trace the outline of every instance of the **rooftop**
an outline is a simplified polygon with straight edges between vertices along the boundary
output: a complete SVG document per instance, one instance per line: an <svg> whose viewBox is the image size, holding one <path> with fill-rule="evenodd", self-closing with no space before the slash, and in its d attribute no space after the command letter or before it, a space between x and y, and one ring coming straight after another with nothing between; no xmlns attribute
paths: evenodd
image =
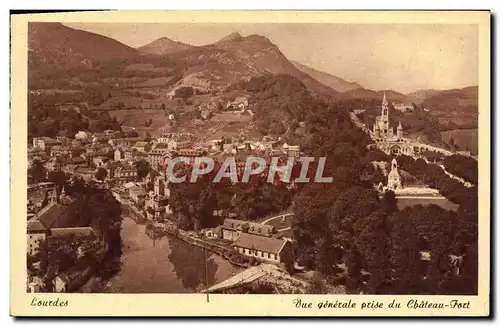
<svg viewBox="0 0 500 326"><path fill-rule="evenodd" d="M39 220L38 218L31 218L27 223L27 230L30 231L45 231L46 229L43 225Z"/></svg>
<svg viewBox="0 0 500 326"><path fill-rule="evenodd" d="M242 230L243 228L248 226L248 222L234 219L226 218L226 220L225 218L221 227L225 229L236 230Z"/></svg>
<svg viewBox="0 0 500 326"><path fill-rule="evenodd" d="M258 223L249 222L249 226L248 233L264 236L270 236L273 234L274 228L272 225L265 225Z"/></svg>
<svg viewBox="0 0 500 326"><path fill-rule="evenodd" d="M63 206L59 204L52 202L46 206L38 213L36 218L37 218L46 229L50 228L53 223L62 215L66 208Z"/></svg>
<svg viewBox="0 0 500 326"><path fill-rule="evenodd" d="M95 234L94 230L90 227L72 227L70 228L52 228L51 231L51 237L59 238L63 238L71 236L78 237L90 237L95 236Z"/></svg>
<svg viewBox="0 0 500 326"><path fill-rule="evenodd" d="M143 147L147 145L148 143L144 141L137 141L134 146L135 147Z"/></svg>
<svg viewBox="0 0 500 326"><path fill-rule="evenodd" d="M281 250L284 246L286 242L286 240L265 237L246 233L242 233L234 243L233 246L235 246L257 250L269 253L279 254Z"/></svg>

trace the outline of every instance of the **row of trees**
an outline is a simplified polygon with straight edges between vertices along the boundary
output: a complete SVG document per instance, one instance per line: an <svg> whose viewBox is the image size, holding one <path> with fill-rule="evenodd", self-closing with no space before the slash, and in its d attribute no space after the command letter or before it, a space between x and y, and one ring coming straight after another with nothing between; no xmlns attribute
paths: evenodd
<svg viewBox="0 0 500 326"><path fill-rule="evenodd" d="M62 110L56 107L42 106L38 107L30 107L28 118L28 137L55 137L59 135L73 137L79 131L102 132L105 130L121 130L121 126L115 117L112 118L107 112L103 111L94 112L90 110L84 114L74 110Z"/></svg>
<svg viewBox="0 0 500 326"><path fill-rule="evenodd" d="M446 170L453 174L458 176L476 185L478 181L478 165L476 160L472 158L461 155L456 154L451 156L446 157L443 161L443 165L445 166Z"/></svg>
<svg viewBox="0 0 500 326"><path fill-rule="evenodd" d="M279 212L291 205L292 192L281 181L274 184L268 183L265 176L253 176L248 183L240 183L232 184L230 178L224 178L214 184L213 180L219 167L215 167L213 173L199 176L196 182L169 183L170 193L169 204L176 216L179 227L187 230L198 229L206 227L215 227L221 222L219 218L214 216L214 211L232 212L237 214L239 219L248 220L255 220L266 215ZM180 166L178 172L187 175L189 179L193 167L189 165Z"/></svg>

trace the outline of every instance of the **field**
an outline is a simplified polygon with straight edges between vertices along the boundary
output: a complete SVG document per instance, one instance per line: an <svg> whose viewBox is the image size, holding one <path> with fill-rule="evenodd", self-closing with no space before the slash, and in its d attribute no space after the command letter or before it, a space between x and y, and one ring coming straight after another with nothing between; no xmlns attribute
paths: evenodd
<svg viewBox="0 0 500 326"><path fill-rule="evenodd" d="M195 110L194 106L183 106L170 111L174 114L178 124L174 130L188 132L197 135L200 140L219 139L223 137L231 137L239 135L242 133L252 136L253 126L252 122L253 117L249 115L242 115L238 113L225 112L216 114L209 120L203 120L192 117L189 113ZM152 135L158 130L167 125L168 117L162 109L132 109L116 110L117 109L108 111L111 116L116 118L122 125L123 130L129 130L134 129L138 132L140 136L145 136L146 131ZM146 128L145 124L147 119L152 119L152 124Z"/></svg>
<svg viewBox="0 0 500 326"><path fill-rule="evenodd" d="M478 129L456 129L454 130L442 131L441 134L442 140L447 143L449 143L451 138L453 138L455 143L459 146L460 150L465 150L468 148L473 156L478 154Z"/></svg>
<svg viewBox="0 0 500 326"><path fill-rule="evenodd" d="M165 114L163 110L155 109L146 109L142 110L138 109L133 109L131 110L113 110L109 111L110 116L115 118L121 123L124 130L126 129L135 128L141 137L147 132L151 133L165 126L168 118ZM144 126L147 119L152 119L152 124L148 127Z"/></svg>

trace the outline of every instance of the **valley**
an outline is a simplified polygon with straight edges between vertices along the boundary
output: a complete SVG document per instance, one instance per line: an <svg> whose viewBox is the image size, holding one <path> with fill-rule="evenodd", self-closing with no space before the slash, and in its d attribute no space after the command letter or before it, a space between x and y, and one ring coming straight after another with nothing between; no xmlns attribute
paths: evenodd
<svg viewBox="0 0 500 326"><path fill-rule="evenodd" d="M331 285L350 293L409 294L407 278L424 293L474 294L474 284L469 284L477 251L477 160L457 152L465 147L477 152L477 86L447 90L419 90L406 94L393 89L369 89L359 83L291 61L267 36L252 34L244 36L236 32L211 43L197 46L164 37L134 48L104 36L67 27L58 23L30 25L29 41L28 102L29 184L53 184L52 198L37 196L29 203L34 223L45 207L58 207L62 190L76 188L70 196L81 196L76 212L85 216L85 204L103 201L115 208L113 225L121 231L111 246L124 264L98 291L123 292L199 292L203 281L201 252L168 237L156 243L155 233L163 227L174 235L185 234L211 245L224 246L224 255L210 258L220 269L222 279L237 271L231 264L248 267L264 262L274 264L285 274L320 274L320 282L307 278L308 293L331 293ZM279 163L290 157L294 160L291 174L301 171L303 157L313 158L311 169L324 157L323 173L331 182L291 183L281 178L268 180L269 169L253 174L248 182L216 181L211 173L201 174L197 182L171 183L171 173L192 175L199 157L208 157L218 163L232 157L240 173L250 155ZM429 271L413 268L422 264L421 253L431 251L435 255L473 256L466 271L450 281L447 270L430 264ZM118 202L129 204L144 227L135 224L116 207ZM281 223L259 224L265 218L285 213L291 213L282 229ZM419 198L397 198L407 190L426 195ZM107 219L95 204L94 225ZM178 157L186 159L172 172L165 168ZM181 258L191 253L198 258L185 264ZM150 257L139 257L136 253L145 250L154 254ZM221 280L211 271L212 282ZM91 51L90 43L102 51Z"/></svg>

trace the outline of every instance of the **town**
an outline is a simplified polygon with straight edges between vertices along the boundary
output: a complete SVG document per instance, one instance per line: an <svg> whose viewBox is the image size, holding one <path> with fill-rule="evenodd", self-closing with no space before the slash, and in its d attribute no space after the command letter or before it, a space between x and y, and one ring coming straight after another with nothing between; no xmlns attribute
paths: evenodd
<svg viewBox="0 0 500 326"><path fill-rule="evenodd" d="M407 62L396 55L387 60L387 47L369 43L393 32L380 24L381 31L351 24L310 24L294 31L327 36L319 47L305 34L293 40L258 24L251 31L235 26L217 32L211 24L106 24L106 31L98 24L31 22L28 29L27 202L26 246L27 292L69 293L207 293L240 294L338 294L474 295L478 293L478 199L479 181L478 105L479 89L474 58L466 58L478 46L477 38L444 37L446 28L455 36L457 25L430 26L397 25L409 41L434 52L435 43L426 43L430 36L437 37L443 52L466 60L467 72L461 75L454 65L442 71L444 60L438 65L422 64L405 69ZM352 35L352 40L370 34L358 44L366 47L355 53L344 35ZM397 51L416 58L412 46L399 46ZM455 52L463 45L445 46L451 42L468 42L468 51ZM165 31L178 31L179 42L165 37ZM134 28L135 41L118 30ZM196 31L198 42L185 34L186 30ZM293 28L297 25L276 24L276 28ZM146 28L156 29L156 33L146 33Z"/></svg>
<svg viewBox="0 0 500 326"><path fill-rule="evenodd" d="M77 241L78 260L86 256L92 247L94 256L99 253L102 260L107 247L102 235L90 226L73 226L68 212L74 201L67 193L67 188L79 182L103 191L109 191L120 204L128 208L137 222L151 221L153 226L168 230L168 216L172 214L169 202L170 192L166 169L169 162L180 157L185 160L185 165L193 165L195 158L203 156L216 159L226 156L237 159L237 171L242 174L246 163L243 159L251 155L259 156L264 163L272 158L300 158L299 146L289 145L277 138L265 137L259 140L223 139L196 145L192 135L166 133L154 138L125 137L119 131L107 130L102 133L77 132L73 137L33 138L28 154L30 174L28 209L28 257L34 257L34 269L40 269L40 252L63 242ZM226 217L218 228L201 231L209 245L213 246L222 241L226 244L234 242L234 249L243 255L274 263L290 260L289 239L289 232L278 232L272 224L246 223ZM67 272L53 276L52 284L44 284L41 277L30 277L29 291L37 292L48 287L55 292L70 292L79 288L90 276L90 268L84 264L83 271L73 268L74 272ZM265 175L263 168L259 175ZM215 243L209 243L215 238Z"/></svg>
<svg viewBox="0 0 500 326"><path fill-rule="evenodd" d="M292 274L305 270L295 259L293 224L294 214L289 199L279 203L277 208L244 217L238 214L242 210L234 209L238 202L252 200L247 195L239 198L237 191L223 204L211 205L196 198L197 205L205 205L210 211L211 221L185 216L194 213L190 207L189 198L178 198L189 195L185 182L171 184L168 174L170 162L178 163L176 171L191 175L189 182L201 187L193 195L198 197L209 188L215 173L199 167L200 162L209 160L219 162L230 157L235 165L237 174L249 180L250 187L254 184L262 186L259 180L268 180L269 169L263 169L267 162L283 163L289 159L295 159L294 166L302 162L305 154L300 152L300 146L287 144L278 137L219 139L199 144L193 135L168 133L163 128L155 138L125 137L121 131L106 130L102 133L77 132L73 137L34 137L29 150L28 222L27 226L29 271L28 290L32 292L77 292L94 274L98 265L107 258L110 248L113 228L120 224L121 216L116 217L111 225L75 217L78 198L84 196L85 190L98 193L110 194L122 208L116 214L121 215L123 210L137 223L145 224L144 233L154 241L164 236L173 236L188 244L218 254L232 264L245 270L203 290L215 292L246 284L263 277L278 279L287 284L285 288L304 293L308 291L307 281ZM388 124L387 101L384 93L381 115L371 132L360 125L360 129L370 134L379 151L395 155L390 164L390 171L386 171L384 160L373 160L374 169L387 177L372 184L382 198L386 192L395 193L398 201L419 198L435 200L440 205L446 201L439 191L402 175L398 168L397 155L410 152L416 158L422 157L428 164L433 164L422 151L414 152L413 147L405 145L401 123L394 134ZM282 183L287 177L281 174L270 187L282 186L280 195L285 195L297 188L297 183ZM238 178L233 179L230 174L224 176L229 179L207 196L218 196L225 188L238 183ZM50 257L65 247L66 255L50 262L54 265L50 270L43 266L44 255ZM248 157L258 157L264 166L246 171ZM451 255L450 259L458 274L462 257ZM305 169L292 170L303 179L308 173L306 164ZM430 252L422 250L421 261L430 261ZM437 149L437 154L454 155L448 151ZM473 185L457 177L469 188ZM361 124L353 117L354 123Z"/></svg>

